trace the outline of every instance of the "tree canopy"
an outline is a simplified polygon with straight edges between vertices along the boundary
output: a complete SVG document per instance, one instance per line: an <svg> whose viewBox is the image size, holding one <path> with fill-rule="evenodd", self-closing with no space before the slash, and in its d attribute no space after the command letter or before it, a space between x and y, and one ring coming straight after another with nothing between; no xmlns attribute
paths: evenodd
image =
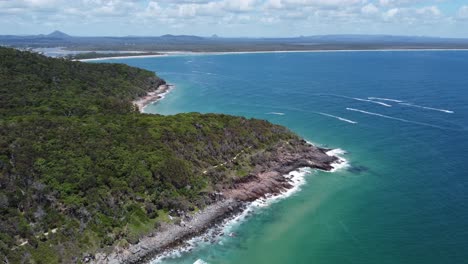
<svg viewBox="0 0 468 264"><path fill-rule="evenodd" d="M165 83L152 72L119 64L90 64L46 57L38 54L0 47L0 259L13 263L22 262L44 263L79 262L83 253L122 243L133 243L160 223L168 220L167 214L174 210L192 211L207 205L207 193L216 189L216 185L244 176L254 165L249 155L269 148L281 141L299 138L285 128L265 121L225 115L190 113L168 116L141 114L131 101ZM235 162L213 169L217 165L230 160L239 153L243 153Z"/></svg>

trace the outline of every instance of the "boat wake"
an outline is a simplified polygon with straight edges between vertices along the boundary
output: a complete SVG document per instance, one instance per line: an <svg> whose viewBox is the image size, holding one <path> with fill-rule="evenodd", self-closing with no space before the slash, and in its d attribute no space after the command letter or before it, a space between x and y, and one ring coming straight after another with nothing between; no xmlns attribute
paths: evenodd
<svg viewBox="0 0 468 264"><path fill-rule="evenodd" d="M424 106L417 105L409 103L405 103L401 102L398 104L412 107L419 108L423 109L436 111L448 113L453 114L454 112L454 111L443 109L436 108Z"/></svg>
<svg viewBox="0 0 468 264"><path fill-rule="evenodd" d="M356 123L358 122L354 121L348 119L333 115L321 112L316 112L319 114L325 116L334 118L345 122L353 124L358 124Z"/></svg>
<svg viewBox="0 0 468 264"><path fill-rule="evenodd" d="M335 97L348 99L360 101L367 102L371 103L376 104L387 107L392 107L392 105L382 102L372 100L368 99L359 98L355 97L351 97L342 95L334 94L320 94L318 95L326 96L330 96Z"/></svg>
<svg viewBox="0 0 468 264"><path fill-rule="evenodd" d="M368 102L381 105L387 107L392 107L392 105L385 103L371 100L359 98L351 97L351 99L352 99L360 101Z"/></svg>
<svg viewBox="0 0 468 264"><path fill-rule="evenodd" d="M285 113L279 112L269 112L265 114L275 115L279 115L281 116L285 115Z"/></svg>
<svg viewBox="0 0 468 264"><path fill-rule="evenodd" d="M448 130L459 131L459 130L452 129L445 127L435 125L427 123L415 121L408 120L406 119L389 116L377 113L370 112L358 109L352 108L345 108L350 111L358 112L369 115L377 116L385 118L403 122L408 123L425 126L436 128L444 130Z"/></svg>
<svg viewBox="0 0 468 264"><path fill-rule="evenodd" d="M387 98L377 97L368 97L368 99L373 100L377 100L386 101L399 103L404 101L401 100Z"/></svg>

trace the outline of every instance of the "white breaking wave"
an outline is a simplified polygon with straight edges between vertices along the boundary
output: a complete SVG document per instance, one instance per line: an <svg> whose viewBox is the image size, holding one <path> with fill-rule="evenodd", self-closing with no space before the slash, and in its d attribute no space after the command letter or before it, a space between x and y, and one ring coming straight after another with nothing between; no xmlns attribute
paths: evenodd
<svg viewBox="0 0 468 264"><path fill-rule="evenodd" d="M347 110L352 111L358 112L370 115L377 116L389 119L400 121L402 122L415 124L425 126L441 129L446 130L450 130L457 131L459 130L443 127L427 123L415 121L408 120L406 119L389 116L371 112L366 111L358 109L352 108L346 108Z"/></svg>
<svg viewBox="0 0 468 264"><path fill-rule="evenodd" d="M357 124L357 122L337 116L336 116L329 114L321 112L317 112L318 114L329 117L335 118L339 120L353 124Z"/></svg>
<svg viewBox="0 0 468 264"><path fill-rule="evenodd" d="M454 111L443 109L436 108L423 106L413 104L409 103L402 103L402 102L398 104L402 105L418 108L429 110L437 111L453 114L454 112Z"/></svg>
<svg viewBox="0 0 468 264"><path fill-rule="evenodd" d="M262 208L265 208L298 192L306 182L305 176L313 171L309 168L299 168L299 169L291 172L284 176L293 187L279 194L273 195L267 195L263 198L260 198L248 204L245 210L236 216L227 220L222 223L222 235L214 238L218 244L223 245L223 240L230 239L236 239L230 236L231 233L235 237L233 230L241 224L253 213ZM161 263L165 259L171 259L180 258L182 254L190 252L193 248L205 244L212 243L216 227L210 229L202 235L193 238L187 241L187 246L183 246L161 254L151 261L151 264ZM339 160L332 164L333 169L329 172L334 172L349 166L348 161L340 156L346 153L343 149L334 149L327 152L328 155L338 156ZM193 264L201 264L208 263L198 258ZM208 243L206 238L208 238Z"/></svg>
<svg viewBox="0 0 468 264"><path fill-rule="evenodd" d="M154 102L148 104L144 106L141 110L142 113L146 113L145 111L146 107L147 107L156 103L164 99L165 99L166 95L168 95L171 91L173 89L168 89L166 92L159 94L158 93L159 99Z"/></svg>
<svg viewBox="0 0 468 264"><path fill-rule="evenodd" d="M368 99L373 100L378 100L387 101L399 103L404 102L401 100L387 98L375 97L368 97Z"/></svg>
<svg viewBox="0 0 468 264"><path fill-rule="evenodd" d="M226 234L229 234L247 218L256 211L261 208L267 207L272 204L290 196L300 190L300 187L306 182L304 177L312 171L308 168L301 168L283 176L289 180L289 182L293 187L277 195L268 195L264 198L260 198L248 204L245 210L236 216L227 220L222 223L222 236L215 238L219 244L222 244L224 239L233 239ZM203 234L187 241L187 246L183 246L163 253L152 260L150 264L157 264L162 262L166 259L171 259L180 258L182 254L190 252L195 247L212 243L216 227L213 227ZM196 264L207 263L205 262L199 262Z"/></svg>
<svg viewBox="0 0 468 264"><path fill-rule="evenodd" d="M279 112L269 112L266 114L277 115L281 115L281 116L285 115L285 113Z"/></svg>
<svg viewBox="0 0 468 264"><path fill-rule="evenodd" d="M325 153L330 156L334 156L338 157L338 161L332 164L331 164L333 168L330 172L334 172L339 170L344 169L349 167L349 161L342 157L342 155L346 154L346 151L339 148L335 149L333 149Z"/></svg>
<svg viewBox="0 0 468 264"><path fill-rule="evenodd" d="M372 103L377 104L388 107L391 107L391 105L381 102L371 100L359 98L352 97L352 99L360 101L368 102Z"/></svg>

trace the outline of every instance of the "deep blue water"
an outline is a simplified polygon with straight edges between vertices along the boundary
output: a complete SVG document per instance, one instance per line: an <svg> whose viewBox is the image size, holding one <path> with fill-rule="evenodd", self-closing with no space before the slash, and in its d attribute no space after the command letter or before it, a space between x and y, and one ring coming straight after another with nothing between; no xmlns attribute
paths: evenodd
<svg viewBox="0 0 468 264"><path fill-rule="evenodd" d="M351 167L334 173L315 172L307 176L307 182L297 194L263 209L235 228L236 238L225 237L221 244L201 245L190 253L165 261L169 263L194 263L197 259L210 263L468 263L468 51L377 52L275 53L261 54L212 55L111 60L155 71L176 87L164 100L146 108L147 112L170 114L194 111L224 113L265 119L284 125L310 141L326 146L346 150ZM370 97L386 98L398 101L375 99L371 102L353 99L368 99Z"/></svg>

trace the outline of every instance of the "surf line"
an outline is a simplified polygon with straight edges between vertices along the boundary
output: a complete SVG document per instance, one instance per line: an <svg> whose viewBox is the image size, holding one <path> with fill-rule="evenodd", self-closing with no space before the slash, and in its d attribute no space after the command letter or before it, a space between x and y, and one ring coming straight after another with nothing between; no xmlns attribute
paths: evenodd
<svg viewBox="0 0 468 264"><path fill-rule="evenodd" d="M452 129L435 125L430 124L422 122L408 120L406 119L389 116L371 112L366 111L358 109L352 108L346 108L346 110L363 113L366 114L370 115L377 116L389 119L400 121L402 122L415 124L425 126L436 128L444 130L459 131L461 130Z"/></svg>
<svg viewBox="0 0 468 264"><path fill-rule="evenodd" d="M405 103L401 102L398 104L403 105L418 108L429 110L437 111L442 112L453 114L454 112L454 111L443 109L436 108L424 106L417 105L409 103Z"/></svg>
<svg viewBox="0 0 468 264"><path fill-rule="evenodd" d="M318 114L325 116L334 118L345 122L353 124L357 124L359 122L353 121L348 119L333 115L321 112L315 112Z"/></svg>

